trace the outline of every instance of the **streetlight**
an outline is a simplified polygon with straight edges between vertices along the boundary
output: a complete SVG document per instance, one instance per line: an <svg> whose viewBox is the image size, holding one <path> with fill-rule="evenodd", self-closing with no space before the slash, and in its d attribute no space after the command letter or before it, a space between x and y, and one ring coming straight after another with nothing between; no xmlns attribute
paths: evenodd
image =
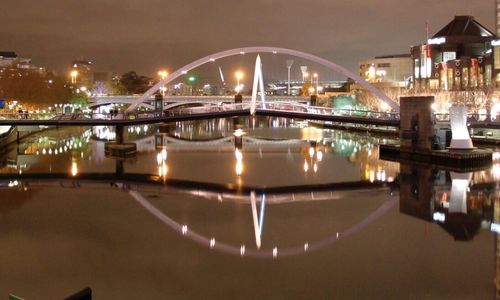
<svg viewBox="0 0 500 300"><path fill-rule="evenodd" d="M287 71L287 76L288 74L287 81L287 94L289 97L290 93L290 74L291 68L294 62L294 60L288 60L286 61Z"/></svg>
<svg viewBox="0 0 500 300"><path fill-rule="evenodd" d="M241 71L237 71L235 74L235 76L237 80L237 92L239 93L241 88L240 87L240 81L243 77L243 73Z"/></svg>
<svg viewBox="0 0 500 300"><path fill-rule="evenodd" d="M71 79L71 83L76 83L76 79L78 75L78 71L76 70L74 70L70 72Z"/></svg>
<svg viewBox="0 0 500 300"><path fill-rule="evenodd" d="M167 77L168 73L168 72L164 70L160 70L158 73L159 77L160 75L161 80L163 80Z"/></svg>
<svg viewBox="0 0 500 300"><path fill-rule="evenodd" d="M160 70L158 73L158 74L160 77L162 81L168 76L168 72L164 70ZM166 89L163 85L160 89L162 96L165 96Z"/></svg>
<svg viewBox="0 0 500 300"><path fill-rule="evenodd" d="M316 92L318 89L319 81L319 77L318 73L314 73L313 76L315 78L316 82Z"/></svg>

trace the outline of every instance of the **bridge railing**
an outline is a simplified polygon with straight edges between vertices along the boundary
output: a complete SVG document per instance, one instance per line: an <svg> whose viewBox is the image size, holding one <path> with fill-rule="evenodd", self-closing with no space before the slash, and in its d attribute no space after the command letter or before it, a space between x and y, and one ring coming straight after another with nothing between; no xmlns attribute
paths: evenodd
<svg viewBox="0 0 500 300"><path fill-rule="evenodd" d="M485 113L479 114L481 113L469 113L471 114L467 114L467 123L481 124L482 123L493 123L500 124L500 118L496 118L498 116ZM434 119L436 123L449 123L450 121L450 117L448 113L438 113L434 114Z"/></svg>
<svg viewBox="0 0 500 300"><path fill-rule="evenodd" d="M166 117L189 116L191 115L217 113L235 111L250 110L251 104L247 102L243 103L234 103L228 104L208 105L199 107L179 108L161 112L155 111L138 112L130 114L126 114L121 112L117 114L105 113L85 113L81 112L77 113L6 113L0 114L0 119L15 120L78 120L121 120L144 119L152 119ZM343 116L355 118L362 118L388 120L399 120L399 114L397 113L333 108L327 107L311 106L304 104L280 102L269 102L264 104L257 103L256 108L262 110L271 110L284 112L294 112L308 114L334 116ZM446 120L450 116L444 115L436 115L436 120ZM482 121L483 115L475 116L471 115L471 117Z"/></svg>
<svg viewBox="0 0 500 300"><path fill-rule="evenodd" d="M342 109L336 108L326 107L312 106L293 103L266 103L265 105L259 104L259 108L268 110L287 111L305 113L313 114L332 115L339 116L360 117L376 119L393 120L399 120L399 113L386 112L382 112L363 110Z"/></svg>
<svg viewBox="0 0 500 300"><path fill-rule="evenodd" d="M238 103L236 104L212 105L208 106L176 109L165 112L165 116L174 116L193 115L198 114L217 113L229 111L244 110L248 110L251 106L247 103Z"/></svg>

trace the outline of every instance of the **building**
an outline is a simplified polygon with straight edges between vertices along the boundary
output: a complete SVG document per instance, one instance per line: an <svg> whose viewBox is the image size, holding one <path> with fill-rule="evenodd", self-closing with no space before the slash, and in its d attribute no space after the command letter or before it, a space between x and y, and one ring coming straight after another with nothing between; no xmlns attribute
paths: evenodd
<svg viewBox="0 0 500 300"><path fill-rule="evenodd" d="M92 62L88 60L74 60L71 64L71 69L70 74L71 83L77 85L78 88L84 87L88 88L94 83L93 76L94 74L92 70Z"/></svg>
<svg viewBox="0 0 500 300"><path fill-rule="evenodd" d="M0 68L10 68L27 70L31 71L44 72L45 70L44 68L40 68L35 66L32 64L32 60L29 58L23 58L18 56L15 52L7 51L0 51Z"/></svg>
<svg viewBox="0 0 500 300"><path fill-rule="evenodd" d="M0 51L0 68L3 68L12 67L15 63L18 58L16 53L14 52L12 52Z"/></svg>
<svg viewBox="0 0 500 300"><path fill-rule="evenodd" d="M411 52L414 86L415 92L442 91L466 91L481 90L485 91L500 86L500 41L494 33L479 23L471 16L456 16L453 20L440 30L424 44L411 47Z"/></svg>
<svg viewBox="0 0 500 300"><path fill-rule="evenodd" d="M359 76L366 81L382 87L405 87L410 80L412 73L412 60L410 54L400 54L396 55L380 56L373 58L363 60L359 62Z"/></svg>

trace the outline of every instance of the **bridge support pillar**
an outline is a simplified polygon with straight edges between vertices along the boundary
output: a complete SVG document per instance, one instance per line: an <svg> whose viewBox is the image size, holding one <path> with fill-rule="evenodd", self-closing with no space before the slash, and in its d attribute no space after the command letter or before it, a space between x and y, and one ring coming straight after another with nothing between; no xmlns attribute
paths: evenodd
<svg viewBox="0 0 500 300"><path fill-rule="evenodd" d="M116 161L115 170L115 174L118 176L122 176L124 173L124 165L123 160L117 159Z"/></svg>
<svg viewBox="0 0 500 300"><path fill-rule="evenodd" d="M239 93L235 95L234 98L234 103L242 103L243 98L241 94Z"/></svg>
<svg viewBox="0 0 500 300"><path fill-rule="evenodd" d="M311 95L310 98L309 105L312 106L316 106L317 104L317 95Z"/></svg>
<svg viewBox="0 0 500 300"><path fill-rule="evenodd" d="M400 128L401 150L407 152L430 153L432 149L434 132L433 115L431 106L434 102L434 96L414 96L412 97L401 97L400 124Z"/></svg>
<svg viewBox="0 0 500 300"><path fill-rule="evenodd" d="M115 129L116 137L115 142L111 142L105 143L105 155L114 157L119 158L125 158L135 156L137 149L137 145L134 143L124 143L124 125L117 125Z"/></svg>
<svg viewBox="0 0 500 300"><path fill-rule="evenodd" d="M123 144L124 142L124 126L120 125L117 125L115 129L116 135L116 144Z"/></svg>

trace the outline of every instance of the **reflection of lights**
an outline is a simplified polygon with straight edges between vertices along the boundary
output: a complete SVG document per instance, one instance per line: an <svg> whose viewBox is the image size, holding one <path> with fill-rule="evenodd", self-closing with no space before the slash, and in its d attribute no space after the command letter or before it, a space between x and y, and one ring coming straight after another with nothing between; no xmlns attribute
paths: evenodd
<svg viewBox="0 0 500 300"><path fill-rule="evenodd" d="M243 172L243 157L242 153L239 149L235 149L236 165L235 169L236 173L237 176L241 176Z"/></svg>
<svg viewBox="0 0 500 300"><path fill-rule="evenodd" d="M369 173L369 178L370 182L374 182L375 180L375 172L374 170L370 170Z"/></svg>
<svg viewBox="0 0 500 300"><path fill-rule="evenodd" d="M278 252L278 251L277 247L274 247L273 250L273 258L277 258Z"/></svg>
<svg viewBox="0 0 500 300"><path fill-rule="evenodd" d="M238 129L234 131L233 135L237 137L240 137L245 134L243 130L242 129Z"/></svg>
<svg viewBox="0 0 500 300"><path fill-rule="evenodd" d="M8 185L8 187L17 187L19 183L16 179L15 181L10 181Z"/></svg>
<svg viewBox="0 0 500 300"><path fill-rule="evenodd" d="M304 245L304 251L308 251L309 245L310 244L306 243Z"/></svg>
<svg viewBox="0 0 500 300"><path fill-rule="evenodd" d="M315 153L315 149L312 147L310 147L309 150L309 156L312 157L313 157Z"/></svg>
<svg viewBox="0 0 500 300"><path fill-rule="evenodd" d="M304 172L308 172L309 168L309 166L307 162L308 161L304 161L304 167L303 165L304 171Z"/></svg>
<svg viewBox="0 0 500 300"><path fill-rule="evenodd" d="M242 257L245 253L245 245L241 245L240 250L240 254Z"/></svg>
<svg viewBox="0 0 500 300"><path fill-rule="evenodd" d="M76 162L74 161L73 160L71 167L71 174L72 176L76 176L78 173L78 167Z"/></svg>
<svg viewBox="0 0 500 300"><path fill-rule="evenodd" d="M236 175L239 176L241 176L243 171L243 165L241 161L237 161L235 171L236 171Z"/></svg>
<svg viewBox="0 0 500 300"><path fill-rule="evenodd" d="M317 154L317 158L318 162L321 162L323 157L323 153L322 151L318 151Z"/></svg>
<svg viewBox="0 0 500 300"><path fill-rule="evenodd" d="M158 175L165 178L168 173L169 170L167 165L166 163L167 155L168 157L166 149L162 149L159 153L157 153L156 157L158 169Z"/></svg>
<svg viewBox="0 0 500 300"><path fill-rule="evenodd" d="M439 222L444 223L445 221L445 214L439 212L435 212L433 215L433 220Z"/></svg>
<svg viewBox="0 0 500 300"><path fill-rule="evenodd" d="M495 179L500 179L500 163L495 163L493 166L491 171Z"/></svg>
<svg viewBox="0 0 500 300"><path fill-rule="evenodd" d="M493 160L500 160L500 152L493 152L492 157Z"/></svg>
<svg viewBox="0 0 500 300"><path fill-rule="evenodd" d="M318 169L317 163L314 163L313 168L314 173L317 173Z"/></svg>
<svg viewBox="0 0 500 300"><path fill-rule="evenodd" d="M188 229L187 225L183 225L181 231L183 235L186 235L188 230Z"/></svg>
<svg viewBox="0 0 500 300"><path fill-rule="evenodd" d="M158 173L160 177L165 177L168 173L168 167L166 163L167 162L162 162L160 166L158 166Z"/></svg>
<svg viewBox="0 0 500 300"><path fill-rule="evenodd" d="M492 223L490 229L490 230L499 234L500 234L500 224L494 223Z"/></svg>
<svg viewBox="0 0 500 300"><path fill-rule="evenodd" d="M214 248L215 244L215 238L211 238L210 241L210 248Z"/></svg>

